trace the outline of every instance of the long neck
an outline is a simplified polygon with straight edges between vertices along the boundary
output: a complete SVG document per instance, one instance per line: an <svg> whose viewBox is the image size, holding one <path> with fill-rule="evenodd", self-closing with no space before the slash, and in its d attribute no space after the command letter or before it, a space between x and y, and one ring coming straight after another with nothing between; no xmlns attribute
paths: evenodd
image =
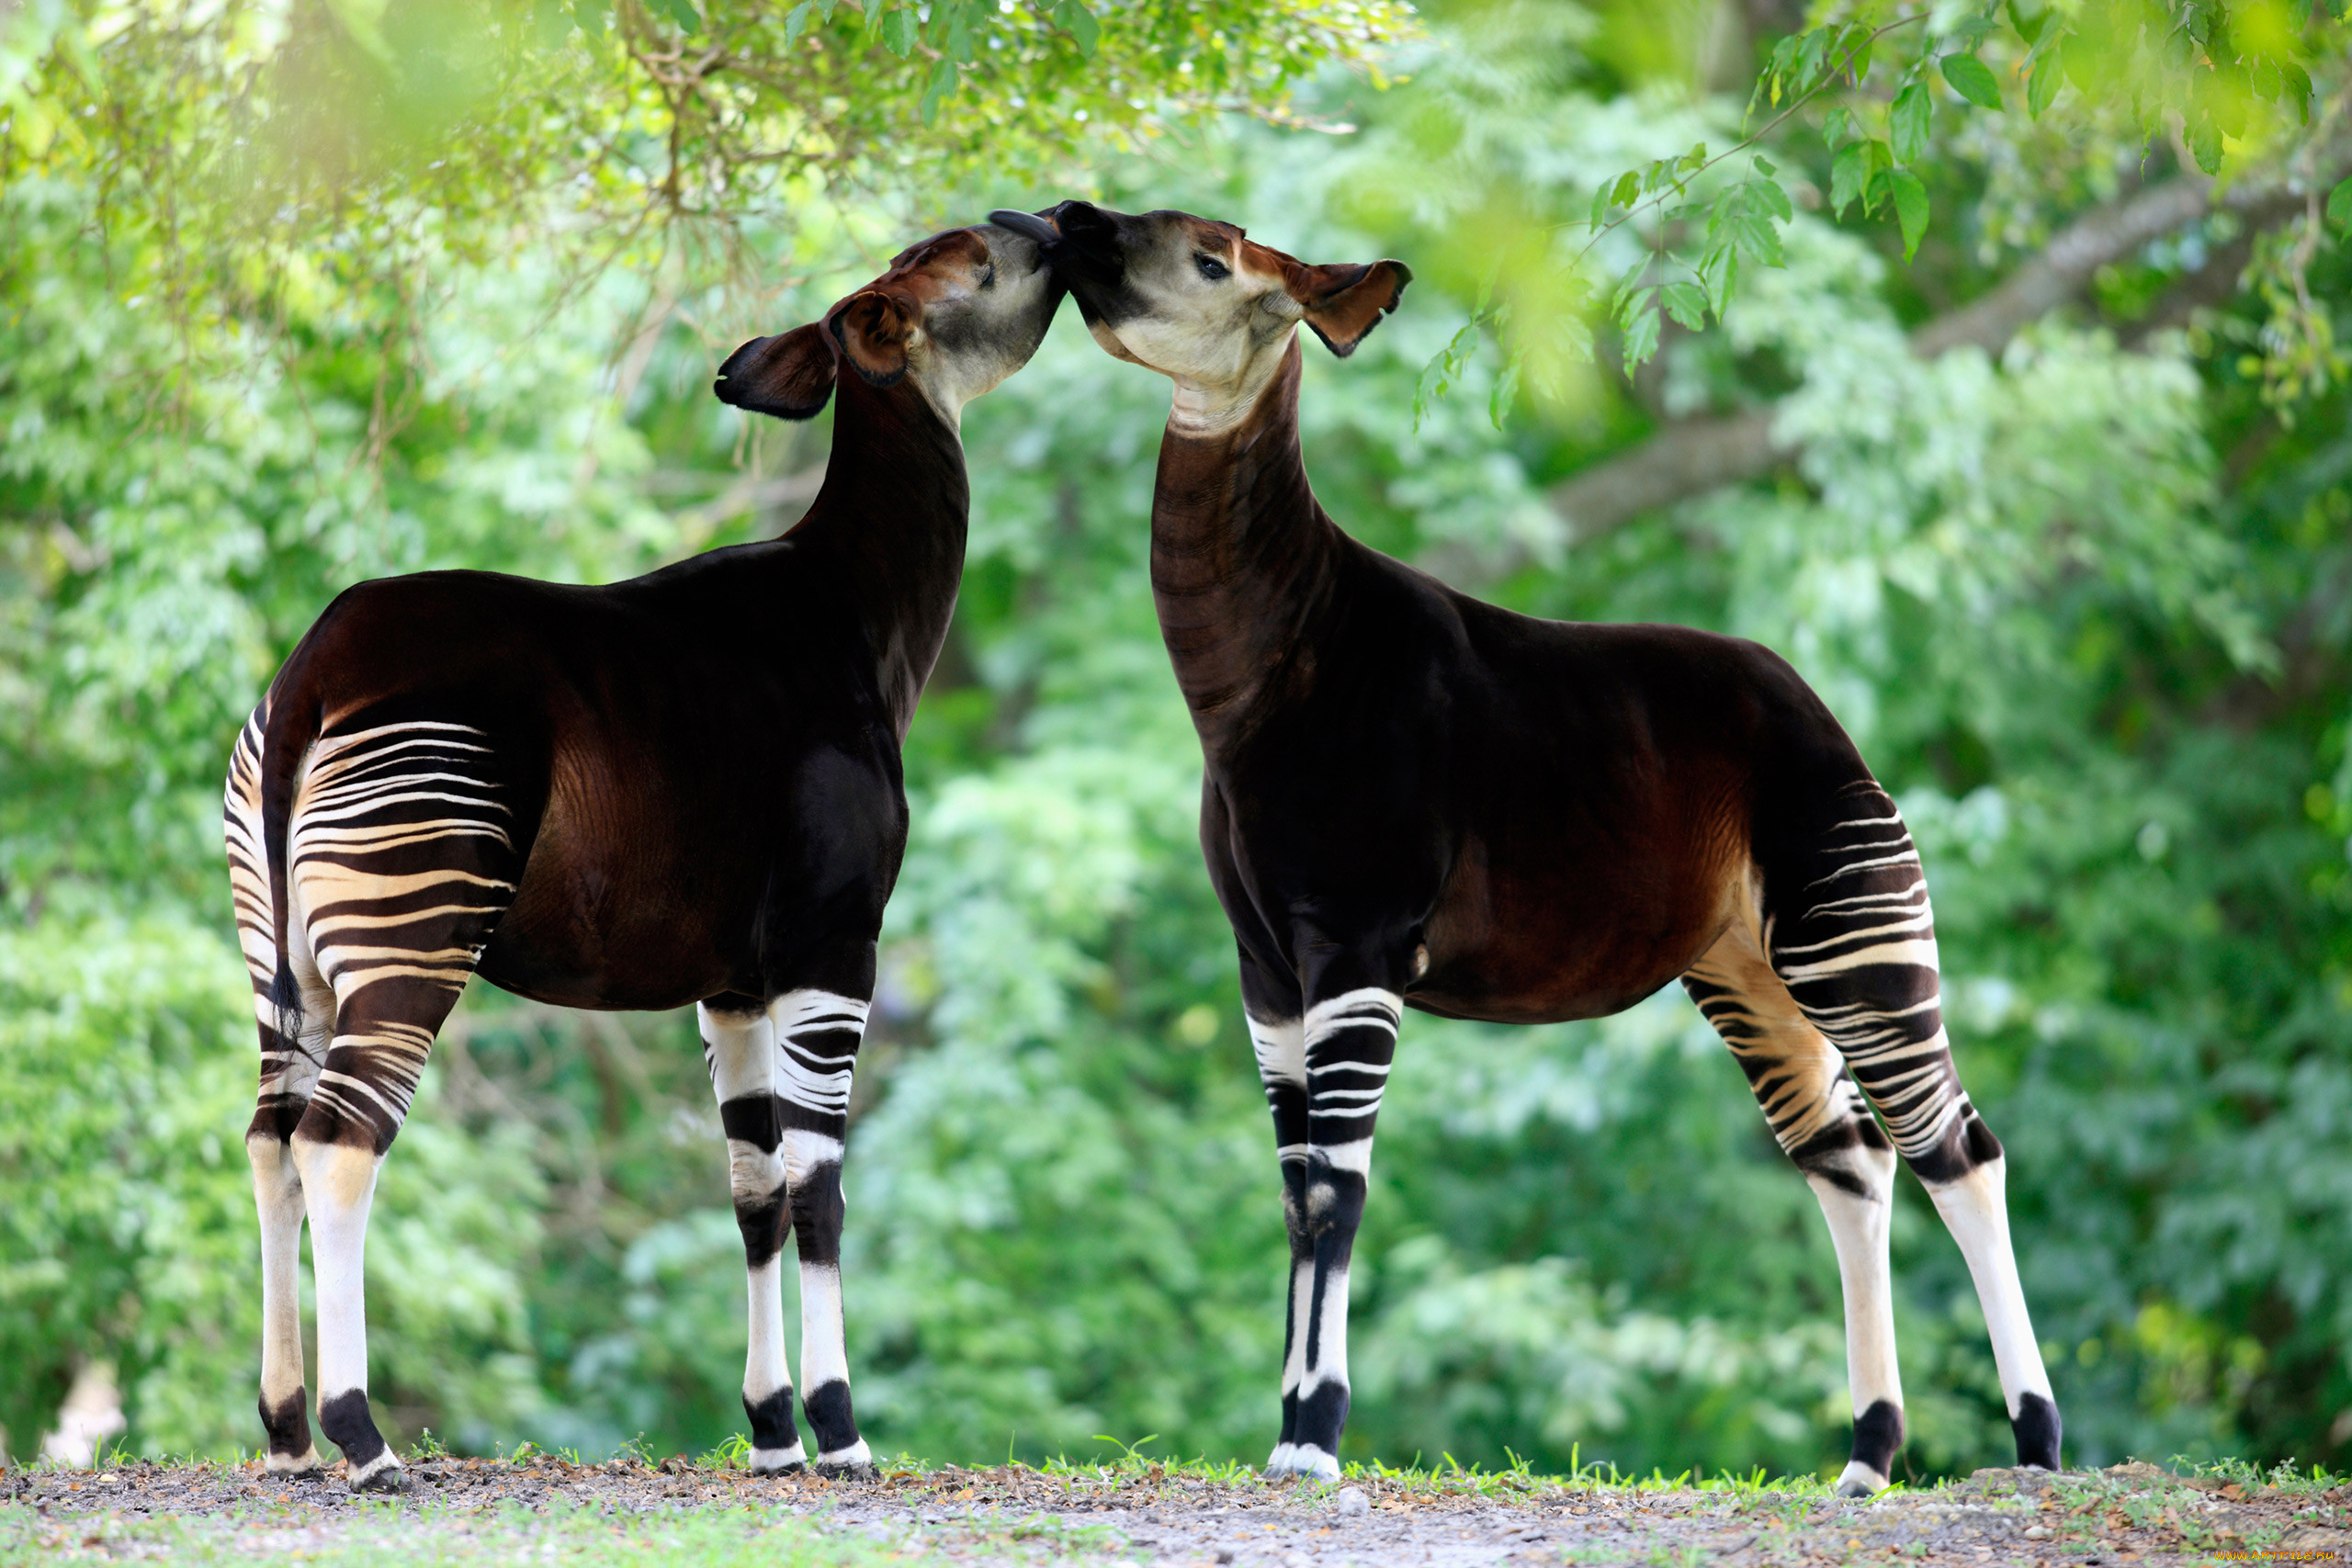
<svg viewBox="0 0 2352 1568"><path fill-rule="evenodd" d="M969 492L960 437L908 378L887 389L874 389L844 367L838 388L833 442L823 484L807 516L787 536L797 546L831 554L845 575L849 600L876 657L880 688L901 739L944 641L955 606L967 540Z"/></svg>
<svg viewBox="0 0 2352 1568"><path fill-rule="evenodd" d="M1294 338L1282 364L1244 419L1213 436L1185 434L1173 420L1162 444L1153 512L1151 576L1164 641L1204 746L1211 752L1249 728L1255 709L1280 686L1312 672L1298 658L1302 639L1327 602L1345 540L1312 495L1300 452L1297 406L1301 354Z"/></svg>

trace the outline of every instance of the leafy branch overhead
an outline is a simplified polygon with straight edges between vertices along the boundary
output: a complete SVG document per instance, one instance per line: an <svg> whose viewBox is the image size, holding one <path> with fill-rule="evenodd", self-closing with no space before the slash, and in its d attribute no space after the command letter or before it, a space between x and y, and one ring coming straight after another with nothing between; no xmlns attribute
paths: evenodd
<svg viewBox="0 0 2352 1568"><path fill-rule="evenodd" d="M2229 177L2293 161L2341 118L2344 0L2117 0L2111 4L1983 4L1958 14L1866 4L1837 21L1777 40L1763 62L1736 141L1717 151L1706 142L1594 181L1588 210L1553 228L1583 243L1544 266L1565 271L1544 292L1607 315L1628 374L1656 355L1667 321L1694 332L1729 309L1746 270L1782 265L1781 234L1801 205L1894 223L1906 262L1915 258L1934 220L1932 187L1940 131L1969 113L2066 120L2139 141L2144 161L2169 150L2206 175ZM1460 378L1485 332L1506 344L1499 418L1522 378L1556 378L1561 365L1591 357L1591 335L1553 331L1538 344L1507 276L1488 276L1469 324L1424 370L1416 412ZM2337 185L2326 202L2332 221L2352 224L2352 184ZM1762 153L1767 146L1805 164L1787 173Z"/></svg>
<svg viewBox="0 0 2352 1568"><path fill-rule="evenodd" d="M254 311L319 268L396 299L428 259L502 254L521 224L533 243L590 260L686 238L735 262L741 229L797 209L813 191L859 192L922 209L972 175L1055 184L1104 152L1137 149L1180 128L1235 110L1283 120L1295 85L1332 63L1366 68L1413 24L1399 0L164 0L138 6L61 0L0 11L0 186L47 176L100 187L108 240L145 242L124 293L169 297L198 321Z"/></svg>

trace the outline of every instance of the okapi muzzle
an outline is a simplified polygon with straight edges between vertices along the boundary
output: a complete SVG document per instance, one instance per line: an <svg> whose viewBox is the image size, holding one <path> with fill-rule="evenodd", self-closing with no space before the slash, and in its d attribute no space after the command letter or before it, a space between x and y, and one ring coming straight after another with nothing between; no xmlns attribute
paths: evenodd
<svg viewBox="0 0 2352 1568"><path fill-rule="evenodd" d="M1294 328L1304 322L1339 356L1350 355L1381 316L1396 308L1412 274L1400 261L1316 266L1253 241L1238 226L1171 209L1128 215L1081 201L1066 201L1040 216L1000 210L991 220L1035 235L1057 275L1064 278L1092 335L1106 351L1230 403L1262 389Z"/></svg>

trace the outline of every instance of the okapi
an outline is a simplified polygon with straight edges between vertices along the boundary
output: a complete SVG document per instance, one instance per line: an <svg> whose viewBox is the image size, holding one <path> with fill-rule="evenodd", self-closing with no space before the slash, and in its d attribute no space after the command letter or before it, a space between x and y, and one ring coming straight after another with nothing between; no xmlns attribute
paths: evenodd
<svg viewBox="0 0 2352 1568"><path fill-rule="evenodd" d="M1236 933L1248 1024L1274 1120L1292 1258L1280 1438L1268 1470L1333 1477L1347 1407L1348 1263L1365 1200L1373 1133L1405 1005L1444 1017L1534 1024L1623 1010L1678 976L1742 1066L1776 1137L1815 1191L1839 1258L1855 1424L1844 1493L1883 1488L1904 1435L1887 1245L1896 1154L1920 1177L1965 1257L1984 1310L2021 1465L2059 1466L2060 1419L2032 1334L2007 1233L2002 1147L1962 1093L1940 1019L1936 944L1922 864L1898 812L1832 714L1787 663L1758 644L1682 627L1534 620L1477 601L1346 536L1316 502L1300 457L1298 322L1343 358L1397 301L1411 274L1398 262L1312 267L1248 239L1240 228L1170 210L1131 216L1069 201L1043 215L992 214L1040 241L1103 349L1175 382L1151 518L1151 577L1163 636L1205 756L1201 837L1211 879Z"/></svg>
<svg viewBox="0 0 2352 1568"><path fill-rule="evenodd" d="M788 1233L798 1239L805 1409L825 1472L871 1467L851 1410L838 1266L845 1110L876 976L876 940L908 836L900 744L949 626L966 548L968 490L958 431L961 407L1023 367L1042 339L1063 291L1025 234L975 226L925 240L814 322L742 344L719 369L715 394L745 410L803 421L838 397L829 468L810 511L782 538L717 550L628 581L582 588L465 570L365 581L340 595L300 643L237 740L227 784L226 830L235 911L260 1022L261 1083L247 1140L263 1232L265 1322L260 1406L274 1473L318 1468L307 1418L295 1269L307 1208L317 1283L321 1427L343 1452L353 1489L399 1489L400 1465L369 1416L362 1258L376 1174L408 1111L428 1049L471 974L526 997L572 1008L655 1010L696 1003L748 1266L749 1328L744 1393L754 1472L803 1466L783 1340L779 1254Z"/></svg>

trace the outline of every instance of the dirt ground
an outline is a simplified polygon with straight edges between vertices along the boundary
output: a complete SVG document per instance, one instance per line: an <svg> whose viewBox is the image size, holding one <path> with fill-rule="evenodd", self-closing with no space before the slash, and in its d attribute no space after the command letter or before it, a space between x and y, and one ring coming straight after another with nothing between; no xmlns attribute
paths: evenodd
<svg viewBox="0 0 2352 1568"><path fill-rule="evenodd" d="M146 1524L174 1521L233 1531L236 1561L348 1555L329 1550L353 1529L397 1546L401 1529L463 1533L469 1518L598 1517L617 1537L629 1520L711 1516L808 1527L849 1554L794 1560L853 1562L910 1556L967 1562L1059 1560L1275 1568L1353 1564L1645 1563L1684 1565L1896 1562L2059 1565L2208 1561L2324 1562L2352 1558L2352 1486L2182 1479L2143 1463L2075 1474L1987 1470L1957 1485L1851 1503L1804 1491L1653 1489L1516 1475L1364 1477L1336 1485L1269 1483L1227 1472L1131 1462L1114 1468L888 1470L871 1481L752 1477L741 1472L623 1460L591 1466L542 1456L522 1462L444 1459L412 1462L408 1492L393 1501L353 1498L334 1475L280 1482L253 1466L123 1464L106 1472L16 1471L0 1479L0 1561L172 1557Z"/></svg>

